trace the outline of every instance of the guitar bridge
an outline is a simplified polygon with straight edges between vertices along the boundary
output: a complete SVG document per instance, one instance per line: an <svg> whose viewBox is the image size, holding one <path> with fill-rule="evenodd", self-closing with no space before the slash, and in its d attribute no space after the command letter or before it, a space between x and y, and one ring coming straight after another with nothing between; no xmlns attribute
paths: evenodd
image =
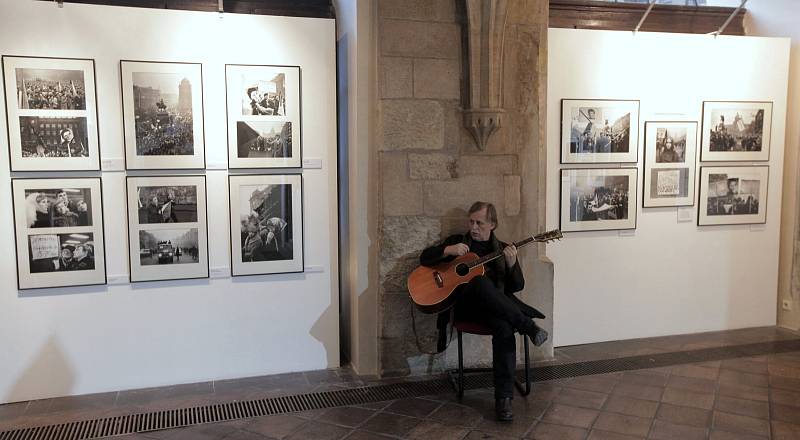
<svg viewBox="0 0 800 440"><path fill-rule="evenodd" d="M443 282L443 278L440 272L434 272L433 274L434 280L438 288L442 288L444 284Z"/></svg>

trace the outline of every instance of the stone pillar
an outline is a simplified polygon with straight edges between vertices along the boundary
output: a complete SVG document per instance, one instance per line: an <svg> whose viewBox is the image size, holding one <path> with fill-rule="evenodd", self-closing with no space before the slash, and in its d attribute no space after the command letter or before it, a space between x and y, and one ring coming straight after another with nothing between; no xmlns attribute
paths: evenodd
<svg viewBox="0 0 800 440"><path fill-rule="evenodd" d="M502 67L502 74L504 110L503 124L488 141L483 151L477 148L471 133L464 127L468 88L466 58L466 9L464 0L380 0L378 7L378 120L376 135L379 153L379 232L380 372L385 376L437 372L455 360L455 343L444 356L425 354L435 350L435 316L413 313L405 282L409 272L416 267L421 250L453 233L466 232L466 211L474 200L492 201L498 208L499 220L498 237L509 242L541 231L544 224L544 154L546 42L548 0L508 0ZM540 258L541 249L530 247L520 254L528 286L520 295L549 316L552 311L552 266ZM465 340L469 365L491 364L491 338L478 337ZM550 348L536 351L539 356L553 354Z"/></svg>

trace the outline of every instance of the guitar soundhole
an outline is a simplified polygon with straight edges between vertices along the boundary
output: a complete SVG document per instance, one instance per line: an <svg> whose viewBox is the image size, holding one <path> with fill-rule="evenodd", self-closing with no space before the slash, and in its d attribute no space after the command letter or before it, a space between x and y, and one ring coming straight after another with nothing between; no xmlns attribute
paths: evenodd
<svg viewBox="0 0 800 440"><path fill-rule="evenodd" d="M467 264L462 263L462 264L457 265L455 269L456 274L460 276L466 276L469 272L469 268Z"/></svg>

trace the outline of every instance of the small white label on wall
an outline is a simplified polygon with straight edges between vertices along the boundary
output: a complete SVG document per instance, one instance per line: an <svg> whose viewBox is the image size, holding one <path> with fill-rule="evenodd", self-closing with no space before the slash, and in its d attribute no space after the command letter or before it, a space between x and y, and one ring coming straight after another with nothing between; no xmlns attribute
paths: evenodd
<svg viewBox="0 0 800 440"><path fill-rule="evenodd" d="M304 159L303 160L303 168L306 169L322 169L322 159L320 158L306 158Z"/></svg>
<svg viewBox="0 0 800 440"><path fill-rule="evenodd" d="M206 164L206 169L213 170L223 170L227 169L227 163L220 163L210 162Z"/></svg>
<svg viewBox="0 0 800 440"><path fill-rule="evenodd" d="M627 229L623 230L619 230L618 236L619 235L620 237L631 236L635 236L635 229Z"/></svg>
<svg viewBox="0 0 800 440"><path fill-rule="evenodd" d="M101 160L101 165L102 171L124 171L125 167L123 158L107 158Z"/></svg>
<svg viewBox="0 0 800 440"><path fill-rule="evenodd" d="M694 217L694 207L690 206L684 207L677 207L677 222L691 222Z"/></svg>
<svg viewBox="0 0 800 440"><path fill-rule="evenodd" d="M128 275L124 274L126 275L109 275L107 279L107 284L110 285L118 285L127 284L129 283L129 279Z"/></svg>
<svg viewBox="0 0 800 440"><path fill-rule="evenodd" d="M766 224L754 224L750 225L750 231L752 232L756 232L765 231L766 229Z"/></svg>
<svg viewBox="0 0 800 440"><path fill-rule="evenodd" d="M226 278L230 276L230 268L228 267L218 267L214 268L210 268L210 278Z"/></svg>
<svg viewBox="0 0 800 440"><path fill-rule="evenodd" d="M304 272L311 273L317 273L324 272L324 267L320 265L312 265L310 266L305 266L304 268Z"/></svg>

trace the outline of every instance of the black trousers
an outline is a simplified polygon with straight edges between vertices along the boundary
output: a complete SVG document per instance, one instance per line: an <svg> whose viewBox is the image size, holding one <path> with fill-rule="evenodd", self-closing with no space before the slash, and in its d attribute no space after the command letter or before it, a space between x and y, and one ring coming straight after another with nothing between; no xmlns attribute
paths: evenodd
<svg viewBox="0 0 800 440"><path fill-rule="evenodd" d="M479 323L492 329L493 370L496 398L513 397L513 387L516 364L515 329L522 329L526 330L533 326L533 321L522 313L518 306L500 289L495 286L490 279L484 276L480 276L475 278L462 288L458 294L455 310L456 319Z"/></svg>

